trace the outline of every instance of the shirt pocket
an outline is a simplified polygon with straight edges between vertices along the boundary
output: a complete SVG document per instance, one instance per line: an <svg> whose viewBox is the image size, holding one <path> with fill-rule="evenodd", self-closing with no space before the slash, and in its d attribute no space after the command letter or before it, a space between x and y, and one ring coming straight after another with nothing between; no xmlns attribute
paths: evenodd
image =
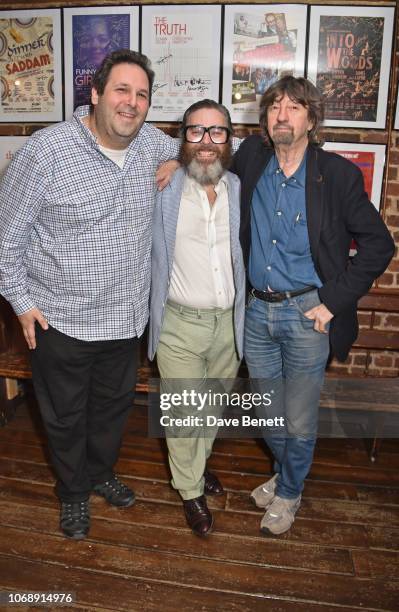
<svg viewBox="0 0 399 612"><path fill-rule="evenodd" d="M310 247L307 223L306 219L299 219L294 221L291 227L289 234L287 247L287 251L292 254L300 256L305 255L310 253Z"/></svg>

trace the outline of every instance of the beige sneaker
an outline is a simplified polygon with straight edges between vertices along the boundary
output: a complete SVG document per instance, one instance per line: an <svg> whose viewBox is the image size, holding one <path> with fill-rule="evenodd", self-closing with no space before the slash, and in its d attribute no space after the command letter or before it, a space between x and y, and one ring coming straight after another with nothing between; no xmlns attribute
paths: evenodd
<svg viewBox="0 0 399 612"><path fill-rule="evenodd" d="M271 479L254 489L250 495L251 500L258 508L262 508L266 509L272 502L275 496L275 491L277 483L278 474L275 474Z"/></svg>
<svg viewBox="0 0 399 612"><path fill-rule="evenodd" d="M263 533L271 533L275 535L279 535L289 530L295 518L295 514L300 506L301 499L301 495L293 499L288 499L282 498L276 495L273 501L267 510L261 522L260 528Z"/></svg>

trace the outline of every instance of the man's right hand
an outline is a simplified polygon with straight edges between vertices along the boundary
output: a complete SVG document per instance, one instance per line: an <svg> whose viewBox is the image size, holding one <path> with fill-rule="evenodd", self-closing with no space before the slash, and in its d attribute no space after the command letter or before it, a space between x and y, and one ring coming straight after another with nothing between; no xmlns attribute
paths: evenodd
<svg viewBox="0 0 399 612"><path fill-rule="evenodd" d="M177 160L172 160L167 161L160 164L156 172L155 178L158 190L158 191L162 191L170 182L175 172L181 165Z"/></svg>
<svg viewBox="0 0 399 612"><path fill-rule="evenodd" d="M22 327L25 338L28 345L29 349L36 349L35 328L35 322L37 321L41 326L43 330L48 330L48 325L47 321L40 310L38 308L34 308L18 316L18 318Z"/></svg>

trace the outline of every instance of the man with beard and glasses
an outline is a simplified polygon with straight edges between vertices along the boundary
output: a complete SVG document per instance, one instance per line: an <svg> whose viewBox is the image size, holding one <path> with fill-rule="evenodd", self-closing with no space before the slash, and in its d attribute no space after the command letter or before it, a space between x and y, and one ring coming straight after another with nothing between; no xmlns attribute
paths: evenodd
<svg viewBox="0 0 399 612"><path fill-rule="evenodd" d="M323 119L323 99L317 88L309 80L287 76L274 83L264 94L260 103L260 125L265 134L247 137L235 155L232 169L240 177L242 185L241 241L251 287L246 311L244 353L250 376L255 390L275 392L267 416L284 416L286 428L263 433L274 456L274 476L251 493L255 505L267 509L260 527L265 533L281 534L290 528L300 504L304 481L311 467L318 426L318 409L325 368L329 352L344 361L357 335L357 302L369 289L374 281L386 268L394 252L393 242L380 216L365 192L361 170L339 155L321 150L318 132ZM351 239L356 241L357 255L349 259Z"/></svg>
<svg viewBox="0 0 399 612"><path fill-rule="evenodd" d="M239 239L239 204L240 184L238 178L226 171L231 162L230 136L232 132L231 119L225 107L211 100L204 100L191 105L184 114L181 129L183 140L180 157L182 166L174 175L170 184L158 195L154 213L149 343L149 356L152 360L156 351L161 380L161 390L182 393L188 388L206 392L216 380L235 378L242 356L245 283L245 275ZM187 523L196 535L205 536L212 530L213 518L208 508L205 495L222 495L224 490L217 478L206 469L206 462L211 452L216 429L203 429L194 426L176 430L167 429L166 433L173 487L178 490L182 498ZM199 414L194 406L181 405L169 411L169 417L178 418Z"/></svg>

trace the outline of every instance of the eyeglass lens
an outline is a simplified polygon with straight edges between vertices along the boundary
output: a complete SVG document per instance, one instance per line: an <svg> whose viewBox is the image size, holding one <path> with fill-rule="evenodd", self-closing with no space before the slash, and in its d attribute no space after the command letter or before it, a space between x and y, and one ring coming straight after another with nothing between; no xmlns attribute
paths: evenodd
<svg viewBox="0 0 399 612"><path fill-rule="evenodd" d="M211 126L207 128L203 126L196 125L194 126L187 126L185 134L188 142L196 143L201 142L206 132L209 134L211 141L215 144L225 144L227 141L229 136L229 132L227 128L220 126Z"/></svg>

